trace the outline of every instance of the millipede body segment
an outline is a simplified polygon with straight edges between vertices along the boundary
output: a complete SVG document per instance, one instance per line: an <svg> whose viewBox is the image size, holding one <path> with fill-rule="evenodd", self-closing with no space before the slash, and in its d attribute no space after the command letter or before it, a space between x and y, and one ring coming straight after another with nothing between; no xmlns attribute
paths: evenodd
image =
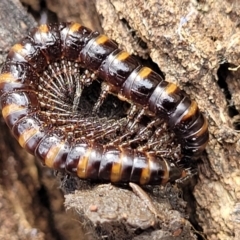
<svg viewBox="0 0 240 240"><path fill-rule="evenodd" d="M60 23L54 24L42 25L32 30L30 34L12 47L4 64L0 78L0 90L2 114L9 128L22 147L39 158L48 167L72 173L83 179L98 179L109 180L113 182L137 182L141 184L161 184L186 176L186 171L175 164L160 157L153 151L143 151L119 144L105 144L96 140L98 135L103 136L117 133L123 124L119 121L105 120L81 116L78 110L83 88L92 84L96 79L105 85L101 93L100 104L108 93L115 95L120 99L128 102L146 115L159 119L163 119L173 131L181 147L181 152L184 157L193 158L198 158L204 149L208 141L208 123L195 102L190 99L188 95L174 84L163 80L161 76L146 66L142 66L136 58L125 51L119 49L116 43L105 36L91 30L77 23Z"/></svg>

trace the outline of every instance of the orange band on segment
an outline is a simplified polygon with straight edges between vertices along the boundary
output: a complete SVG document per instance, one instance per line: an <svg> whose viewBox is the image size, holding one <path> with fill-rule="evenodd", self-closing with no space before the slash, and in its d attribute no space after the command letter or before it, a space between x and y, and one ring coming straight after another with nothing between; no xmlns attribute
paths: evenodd
<svg viewBox="0 0 240 240"><path fill-rule="evenodd" d="M73 23L70 27L70 31L73 32L74 32L78 31L81 26L79 23Z"/></svg>
<svg viewBox="0 0 240 240"><path fill-rule="evenodd" d="M197 133L193 135L197 137L198 137L202 135L203 133L207 131L208 127L208 123L205 117L204 118L204 122L203 126L199 129L199 131L195 132Z"/></svg>
<svg viewBox="0 0 240 240"><path fill-rule="evenodd" d="M120 154L119 162L113 162L111 170L111 177L110 175L111 182L119 182L121 179L122 163L121 159L122 160L121 155Z"/></svg>
<svg viewBox="0 0 240 240"><path fill-rule="evenodd" d="M84 156L80 157L79 162L77 166L77 176L83 179L87 178L87 169L89 157L91 153L92 149L93 148L89 148L86 152Z"/></svg>
<svg viewBox="0 0 240 240"><path fill-rule="evenodd" d="M19 44L15 44L11 49L11 51L18 53L20 53L23 49L23 45Z"/></svg>
<svg viewBox="0 0 240 240"><path fill-rule="evenodd" d="M170 170L168 164L166 160L163 160L165 164L165 167L167 168L163 169L164 173L163 177L162 175L162 180L161 184L164 184L162 185L166 184L169 180L169 174Z"/></svg>
<svg viewBox="0 0 240 240"><path fill-rule="evenodd" d="M32 137L39 132L39 128L32 128L30 129L24 131L26 132L24 132L19 136L18 141L21 146L21 147L25 148L26 142Z"/></svg>
<svg viewBox="0 0 240 240"><path fill-rule="evenodd" d="M96 43L100 45L105 43L105 42L109 40L109 38L108 37L104 35L101 35L97 37L95 41L96 41Z"/></svg>
<svg viewBox="0 0 240 240"><path fill-rule="evenodd" d="M51 168L54 168L54 162L59 152L62 148L64 146L64 142L62 142L58 144L51 147L48 152L44 160L45 165Z"/></svg>
<svg viewBox="0 0 240 240"><path fill-rule="evenodd" d="M150 179L151 173L149 165L145 168L143 169L142 170L140 180L140 184L143 185L148 183Z"/></svg>
<svg viewBox="0 0 240 240"><path fill-rule="evenodd" d="M186 114L184 115L183 116L181 120L183 121L187 120L187 119L195 114L198 108L197 103L194 101L192 101L190 107L188 109Z"/></svg>
<svg viewBox="0 0 240 240"><path fill-rule="evenodd" d="M172 83L170 83L166 86L165 91L168 95L175 92L177 89L178 88L176 84Z"/></svg>
<svg viewBox="0 0 240 240"><path fill-rule="evenodd" d="M119 61L122 61L128 58L130 55L129 53L125 51L121 51L116 57Z"/></svg>
<svg viewBox="0 0 240 240"><path fill-rule="evenodd" d="M42 26L41 24L38 28L39 32L44 33L48 33L49 31L48 25L44 24Z"/></svg>
<svg viewBox="0 0 240 240"><path fill-rule="evenodd" d="M152 71L153 70L147 67L142 67L140 71L139 70L138 75L142 78L146 78Z"/></svg>
<svg viewBox="0 0 240 240"><path fill-rule="evenodd" d="M18 80L10 73L2 73L4 74L0 74L0 83L8 83L15 82Z"/></svg>
<svg viewBox="0 0 240 240"><path fill-rule="evenodd" d="M10 105L5 105L7 106L3 107L2 111L2 114L4 118L4 119L10 115L16 112L20 111L24 109L26 109L26 107L20 105L14 104L8 104Z"/></svg>

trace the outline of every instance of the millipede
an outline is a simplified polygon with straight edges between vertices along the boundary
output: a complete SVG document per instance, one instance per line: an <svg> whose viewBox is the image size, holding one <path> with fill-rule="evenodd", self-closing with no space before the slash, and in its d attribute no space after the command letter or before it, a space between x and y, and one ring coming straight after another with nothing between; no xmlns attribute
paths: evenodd
<svg viewBox="0 0 240 240"><path fill-rule="evenodd" d="M14 136L22 147L37 157L48 167L76 175L82 179L97 179L115 182L136 182L142 184L161 184L183 178L188 175L188 170L158 155L157 151L152 150L148 145L159 146L158 135L160 123L165 122L173 132L180 146L181 156L193 160L198 159L207 144L209 137L207 120L200 111L195 101L191 100L187 94L173 83L168 82L150 68L142 65L138 59L125 51L119 49L117 44L106 36L91 30L77 23L58 23L41 25L33 30L23 39L11 48L2 69L0 77L0 90L2 114L5 121ZM89 117L84 111L80 111L81 97L84 89L97 81L101 83L101 91L92 110L97 114L108 94L116 96L119 100L131 104L128 116L119 120L104 118ZM148 142L148 130L155 126L153 133L154 141ZM152 120L144 125L140 121L144 115ZM131 142L141 142L143 138L144 142L143 146L132 147ZM110 138L107 143L102 139ZM131 133L134 137L129 140ZM110 139L115 136L115 140Z"/></svg>

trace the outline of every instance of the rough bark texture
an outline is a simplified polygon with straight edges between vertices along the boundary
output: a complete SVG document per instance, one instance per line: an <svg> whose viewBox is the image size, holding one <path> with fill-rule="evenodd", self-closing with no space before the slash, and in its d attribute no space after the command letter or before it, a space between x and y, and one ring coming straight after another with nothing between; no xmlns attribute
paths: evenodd
<svg viewBox="0 0 240 240"><path fill-rule="evenodd" d="M94 1L69 1L68 6L66 1L46 1L46 9L50 9L63 21L79 21L79 9L86 25L93 29L101 30L99 19L106 35L118 42L122 48L143 58L150 58L158 65L168 81L175 82L196 100L209 121L210 140L202 159L197 163L199 167L199 180L193 191L195 199L190 197L189 210L186 214L186 206L178 189L171 185L166 189L150 187L146 189L159 212L163 214L164 218L157 218L130 189L106 185L97 185L72 178L63 177L61 181L65 194L65 207L78 212L86 229L85 238L94 239L106 237L116 239L196 239L196 232L191 227L187 219L190 214L192 222L197 230L202 230L205 238L210 240L221 239L227 240L240 239L240 186L239 157L240 148L239 119L240 101L239 94L240 88L239 81L240 71L237 67L240 63L240 41L239 20L240 10L238 1L200 1L134 0L130 1L116 0L96 0L96 6ZM1 123L0 147L1 151L0 196L2 205L0 209L1 222L0 235L1 239L80 239L81 233L75 233L79 227L74 228L75 234L70 237L71 231L64 231L65 227L60 225L65 217L52 218L53 209L62 206L59 202L50 197L57 184L51 189L44 189L53 183L48 182L43 184L38 175L48 177L49 171L39 173L40 169L35 166L34 159L21 149L11 137L2 120ZM0 31L0 59L2 63L9 47L19 40L36 23L21 7L17 1L1 0L0 5L1 26ZM36 11L42 10L38 1L32 1L31 6ZM44 193L50 203L44 205L41 201ZM74 220L67 218L65 223L73 224ZM99 15L94 12L95 5Z"/></svg>

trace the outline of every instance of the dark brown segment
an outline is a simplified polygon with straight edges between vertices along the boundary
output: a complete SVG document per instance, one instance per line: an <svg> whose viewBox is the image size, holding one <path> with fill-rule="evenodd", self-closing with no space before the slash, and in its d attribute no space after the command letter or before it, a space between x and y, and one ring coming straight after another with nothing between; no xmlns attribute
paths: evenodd
<svg viewBox="0 0 240 240"><path fill-rule="evenodd" d="M171 112L168 117L169 119L169 125L171 128L175 128L178 123L181 122L181 118L185 111L189 108L191 104L191 100L188 97L184 96L183 97L180 102L176 105L174 111ZM171 98L177 100L175 101L180 101L176 98L178 97L176 97ZM191 124L190 119L189 119L188 123ZM185 129L186 127L186 121L185 123ZM175 93L174 95L176 95Z"/></svg>
<svg viewBox="0 0 240 240"><path fill-rule="evenodd" d="M11 74L16 80L18 82L22 84L25 84L25 87L27 87L31 89L37 89L36 86L38 82L39 77L37 73L34 72L34 71L28 63L16 62L15 62L11 60L7 60L4 64L2 69L2 73L11 73Z"/></svg>
<svg viewBox="0 0 240 240"><path fill-rule="evenodd" d="M131 174L129 181L136 182L140 182L141 175L142 171L142 169L146 168L148 164L148 160L145 153L139 152L135 151L137 152L134 152L133 160L133 164Z"/></svg>
<svg viewBox="0 0 240 240"><path fill-rule="evenodd" d="M103 149L104 149L103 145L98 144L94 144L91 146L91 150L88 159L88 165L86 171L86 178L91 179L105 179L101 177L101 173L100 166L104 160L103 159ZM106 179L109 180L109 177Z"/></svg>
<svg viewBox="0 0 240 240"><path fill-rule="evenodd" d="M46 59L48 63L54 61L61 59L62 54L61 47L61 40L60 33L59 31L67 25L65 24L50 24L48 25L42 25L39 27L33 29L29 35L29 39L30 37L34 43L35 46L42 52Z"/></svg>
<svg viewBox="0 0 240 240"><path fill-rule="evenodd" d="M104 35L100 35L95 38L91 39L81 52L79 57L82 61L84 65L84 66L89 67L93 71L97 71L99 67L102 63L113 51L117 49L117 44L110 40Z"/></svg>
<svg viewBox="0 0 240 240"><path fill-rule="evenodd" d="M150 69L146 67L141 67L143 68L137 69L131 73L131 74L122 85L122 89L118 94L123 96L127 99L130 99L132 102L143 106L147 106L149 102L148 102L150 97L158 84L162 82L163 80L161 77Z"/></svg>
<svg viewBox="0 0 240 240"><path fill-rule="evenodd" d="M8 60L4 65L2 70L2 74L0 76L0 96L19 89L22 90L36 90L37 88L38 78L37 74L33 71L31 67L28 63L14 62Z"/></svg>
<svg viewBox="0 0 240 240"><path fill-rule="evenodd" d="M118 49L113 52L106 58L101 65L98 70L98 76L105 81L115 88L116 90L120 90L122 85L129 76L136 68L140 66L140 65L136 58L128 54L127 52Z"/></svg>
<svg viewBox="0 0 240 240"><path fill-rule="evenodd" d="M33 69L34 71L39 72L43 71L43 69L45 69L47 65L47 60L43 54L40 50L40 48L35 45L34 41L32 41L29 37L25 37L20 43L16 44L11 48L7 58L8 61L24 63L28 63Z"/></svg>
<svg viewBox="0 0 240 240"><path fill-rule="evenodd" d="M162 116L169 121L171 121L171 114L175 114L178 106L185 97L182 93L178 87L174 93L167 94L169 93L166 92L166 88L170 84L164 81L156 87L160 88L154 92L150 99L149 104L155 108L155 114L158 116ZM182 105L180 105L180 109L177 111L183 112L186 110L187 106L188 105L184 105L185 109L182 108ZM190 105L190 100L186 98L186 104L188 100ZM155 103L152 99L156 99ZM156 93L156 96L152 96L155 95Z"/></svg>
<svg viewBox="0 0 240 240"><path fill-rule="evenodd" d="M120 155L120 151L115 147L113 147L109 146L111 147L105 147L104 150L102 148L102 157L101 162L99 168L99 178L102 179L106 180L110 180L111 176L111 172L113 163L114 162L118 161Z"/></svg>
<svg viewBox="0 0 240 240"><path fill-rule="evenodd" d="M53 160L53 168L57 170L65 170L66 168L66 159L70 150L71 145L70 144L69 142L65 140L60 143L59 146L55 146L56 150L52 149L49 151L52 151L52 157L51 156L51 152L49 152L50 157L49 155L48 159L51 160L51 157Z"/></svg>
<svg viewBox="0 0 240 240"><path fill-rule="evenodd" d="M163 177L166 173L167 170L168 172L168 166L166 166L166 162L161 159L160 159L156 156L150 156L149 154L149 161L151 161L151 173L149 181L153 185L162 183L163 179Z"/></svg>
<svg viewBox="0 0 240 240"><path fill-rule="evenodd" d="M85 59L81 59L79 55L81 51L92 38L99 35L99 33L95 32L93 32L89 29L77 23L68 23L65 27L60 30L61 41L62 47L62 58L67 58L65 59L81 62Z"/></svg>
<svg viewBox="0 0 240 240"><path fill-rule="evenodd" d="M30 114L31 112L32 114L32 109L30 109L24 108L24 109L16 111L17 112L12 113L5 117L4 118L5 121L9 128L12 129L16 122L20 119Z"/></svg>
<svg viewBox="0 0 240 240"><path fill-rule="evenodd" d="M197 117L193 123L188 127L188 130L189 131L185 132L185 134L184 138L190 138L190 137L195 135L195 133L199 131L206 122L206 120L202 114L198 114Z"/></svg>
<svg viewBox="0 0 240 240"><path fill-rule="evenodd" d="M35 110L35 111L39 109L39 104L37 96L35 92L33 91L14 91L16 92L11 92L1 98L1 104L2 108L3 108L9 105L14 104L21 106L30 108Z"/></svg>
<svg viewBox="0 0 240 240"><path fill-rule="evenodd" d="M24 92L13 92L9 93L6 95L2 96L1 100L2 112L4 118L9 128L11 129L18 120L38 110L39 110L39 105L37 97L35 93L36 92L31 92L28 91Z"/></svg>
<svg viewBox="0 0 240 240"><path fill-rule="evenodd" d="M122 164L122 168L121 181L124 182L128 182L131 176L133 166L133 162L134 150L129 148L120 148L121 153L120 157Z"/></svg>
<svg viewBox="0 0 240 240"><path fill-rule="evenodd" d="M72 146L67 156L66 161L66 165L65 163L66 170L70 173L78 175L77 174L77 169L80 158L85 155L87 150L89 149L91 145L86 141L87 142L74 142L73 141Z"/></svg>
<svg viewBox="0 0 240 240"><path fill-rule="evenodd" d="M168 84L166 81L161 81L163 82L159 83L150 97L148 104L148 109L155 114L165 118L167 118L166 115L168 111L166 110L168 109L163 108L162 104L162 100L163 100L161 97L164 92L165 89Z"/></svg>
<svg viewBox="0 0 240 240"><path fill-rule="evenodd" d="M208 133L206 130L204 133L199 136L195 136L195 135L192 136L187 138L186 141L186 145L189 149L192 148L196 148L196 149L200 146L206 144L206 142L208 139Z"/></svg>
<svg viewBox="0 0 240 240"><path fill-rule="evenodd" d="M35 154L35 150L37 146L41 139L45 136L47 131L48 131L47 128L44 128L36 115L32 114L22 118L15 124L12 130L13 134L20 144L23 147L29 152L32 154Z"/></svg>
<svg viewBox="0 0 240 240"><path fill-rule="evenodd" d="M70 147L68 143L66 142L64 133L61 132L57 130L52 130L45 134L45 135L39 143L35 151L35 155L42 161L44 165L48 166L48 167L60 170L64 170L67 156L67 154L69 151Z"/></svg>
<svg viewBox="0 0 240 240"><path fill-rule="evenodd" d="M208 142L209 138L209 134L208 129L201 134L202 135L197 136L197 130L194 135L187 137L183 140L182 141L182 154L184 154L186 156L192 156L192 159L199 157L200 157Z"/></svg>
<svg viewBox="0 0 240 240"><path fill-rule="evenodd" d="M35 152L39 143L43 138L49 130L50 129L42 128L42 126L40 126L38 130L35 134L31 136L25 144L25 149L30 153L34 155L35 155Z"/></svg>
<svg viewBox="0 0 240 240"><path fill-rule="evenodd" d="M175 127L176 129L176 133L180 135L183 134L188 131L188 130L193 124L202 114L198 108L195 113L189 117L187 119L183 120L183 117L179 118L178 122L177 122ZM189 101L188 97L187 100L188 101ZM189 103L188 104L189 106Z"/></svg>

